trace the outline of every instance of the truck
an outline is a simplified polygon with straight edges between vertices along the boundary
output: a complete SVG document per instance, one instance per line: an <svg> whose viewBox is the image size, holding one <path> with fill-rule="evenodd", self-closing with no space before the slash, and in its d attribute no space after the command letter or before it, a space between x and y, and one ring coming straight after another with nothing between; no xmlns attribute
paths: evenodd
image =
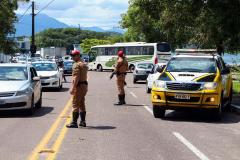
<svg viewBox="0 0 240 160"><path fill-rule="evenodd" d="M41 49L40 53L42 58L45 58L47 54L49 57L55 57L56 59L59 58L66 56L66 47L52 47L48 48L41 48Z"/></svg>
<svg viewBox="0 0 240 160"><path fill-rule="evenodd" d="M5 55L4 53L0 53L0 63L10 63L11 57L10 55Z"/></svg>

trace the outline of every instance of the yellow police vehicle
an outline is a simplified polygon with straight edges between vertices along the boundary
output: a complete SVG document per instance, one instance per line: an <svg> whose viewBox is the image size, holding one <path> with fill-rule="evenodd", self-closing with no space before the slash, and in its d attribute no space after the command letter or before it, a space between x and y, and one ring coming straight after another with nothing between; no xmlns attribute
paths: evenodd
<svg viewBox="0 0 240 160"><path fill-rule="evenodd" d="M216 120L220 120L223 108L230 109L231 105L232 97L232 80L229 68L227 68L221 56L218 55L216 49L176 49L177 54L171 58L164 70L160 67L158 71L162 71L162 73L154 83L152 90L151 96L153 107L153 113L155 118L164 118L166 110L197 109L202 110L211 110L212 114Z"/></svg>

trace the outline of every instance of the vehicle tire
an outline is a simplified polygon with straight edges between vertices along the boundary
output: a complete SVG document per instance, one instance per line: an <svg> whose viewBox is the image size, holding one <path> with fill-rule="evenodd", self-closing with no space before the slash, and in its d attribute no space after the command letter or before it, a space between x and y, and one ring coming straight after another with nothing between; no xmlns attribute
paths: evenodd
<svg viewBox="0 0 240 160"><path fill-rule="evenodd" d="M35 108L41 108L42 106L42 92L41 90L40 97L39 101L35 104Z"/></svg>
<svg viewBox="0 0 240 160"><path fill-rule="evenodd" d="M146 81L146 92L149 93L151 92L151 90L148 86L148 81Z"/></svg>
<svg viewBox="0 0 240 160"><path fill-rule="evenodd" d="M137 79L134 78L133 81L134 85L135 83L136 85Z"/></svg>
<svg viewBox="0 0 240 160"><path fill-rule="evenodd" d="M135 66L134 65L130 65L129 69L131 71L129 72L134 72Z"/></svg>
<svg viewBox="0 0 240 160"><path fill-rule="evenodd" d="M33 96L32 94L31 105L30 109L27 109L26 112L28 116L29 114L29 116L33 115L34 111L34 94Z"/></svg>
<svg viewBox="0 0 240 160"><path fill-rule="evenodd" d="M62 89L62 83L61 81L60 89Z"/></svg>
<svg viewBox="0 0 240 160"><path fill-rule="evenodd" d="M98 66L98 71L101 72L103 71L101 70L103 70L101 65Z"/></svg>
<svg viewBox="0 0 240 160"><path fill-rule="evenodd" d="M57 91L60 91L61 90L60 79L59 80L59 84L57 88Z"/></svg>
<svg viewBox="0 0 240 160"><path fill-rule="evenodd" d="M214 120L220 121L221 120L222 108L222 97L221 100L220 100L218 108L214 108L213 111L213 116Z"/></svg>
<svg viewBox="0 0 240 160"><path fill-rule="evenodd" d="M224 109L224 111L232 111L232 109L233 109L231 105L232 103L232 87L230 90L229 98L228 96L227 102L228 102Z"/></svg>
<svg viewBox="0 0 240 160"><path fill-rule="evenodd" d="M165 109L161 109L159 106L155 105L153 105L153 114L155 118L164 118L166 110Z"/></svg>

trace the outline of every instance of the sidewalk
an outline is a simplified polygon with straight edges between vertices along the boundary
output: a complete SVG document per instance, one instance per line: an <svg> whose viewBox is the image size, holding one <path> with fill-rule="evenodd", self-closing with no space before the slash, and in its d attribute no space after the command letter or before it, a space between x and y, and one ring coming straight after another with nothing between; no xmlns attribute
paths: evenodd
<svg viewBox="0 0 240 160"><path fill-rule="evenodd" d="M240 95L233 94L232 102L232 106L233 106L235 111L239 114L240 114Z"/></svg>

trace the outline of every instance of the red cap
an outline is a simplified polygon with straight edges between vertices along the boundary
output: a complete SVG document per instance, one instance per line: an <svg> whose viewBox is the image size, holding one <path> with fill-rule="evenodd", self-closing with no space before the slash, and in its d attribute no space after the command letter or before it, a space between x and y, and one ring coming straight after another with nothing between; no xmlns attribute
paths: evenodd
<svg viewBox="0 0 240 160"><path fill-rule="evenodd" d="M69 54L72 55L80 55L80 52L78 50L74 50Z"/></svg>
<svg viewBox="0 0 240 160"><path fill-rule="evenodd" d="M118 54L118 56L123 57L123 53L124 55L123 51L119 51Z"/></svg>

